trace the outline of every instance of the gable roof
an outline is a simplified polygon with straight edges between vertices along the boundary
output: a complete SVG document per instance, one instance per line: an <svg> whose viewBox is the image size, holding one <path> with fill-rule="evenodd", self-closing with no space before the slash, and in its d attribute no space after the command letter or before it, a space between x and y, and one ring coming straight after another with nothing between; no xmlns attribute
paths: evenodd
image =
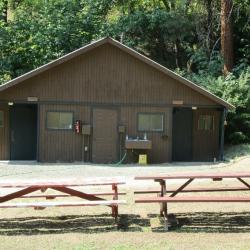
<svg viewBox="0 0 250 250"><path fill-rule="evenodd" d="M70 60L95 48L107 43L111 44L134 57L140 60L165 74L187 86L203 95L217 103L227 108L231 109L235 108L233 105L227 102L215 95L203 88L170 70L156 62L141 54L127 46L109 37L107 37L93 42L76 50L57 59L22 75L1 85L0 86L0 91L7 89L14 86L43 72L61 64Z"/></svg>

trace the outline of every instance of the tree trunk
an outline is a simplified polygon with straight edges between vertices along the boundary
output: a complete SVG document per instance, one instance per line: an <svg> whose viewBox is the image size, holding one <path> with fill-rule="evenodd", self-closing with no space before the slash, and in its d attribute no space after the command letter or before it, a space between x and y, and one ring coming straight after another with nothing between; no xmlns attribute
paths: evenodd
<svg viewBox="0 0 250 250"><path fill-rule="evenodd" d="M233 52L233 39L232 20L232 16L233 0L221 0L221 51L224 62L223 71L224 75L226 75L233 70L233 61L234 57Z"/></svg>
<svg viewBox="0 0 250 250"><path fill-rule="evenodd" d="M180 69L181 69L181 65L180 50L180 43L179 39L176 39L175 43L174 43L175 59L176 67Z"/></svg>
<svg viewBox="0 0 250 250"><path fill-rule="evenodd" d="M213 27L213 11L212 6L213 0L205 0L205 3L207 11L207 36L206 45L208 54L210 55L211 50L212 46Z"/></svg>
<svg viewBox="0 0 250 250"><path fill-rule="evenodd" d="M6 0L4 0L3 3L2 16L1 14L2 18L1 18L6 24L8 20L8 1Z"/></svg>

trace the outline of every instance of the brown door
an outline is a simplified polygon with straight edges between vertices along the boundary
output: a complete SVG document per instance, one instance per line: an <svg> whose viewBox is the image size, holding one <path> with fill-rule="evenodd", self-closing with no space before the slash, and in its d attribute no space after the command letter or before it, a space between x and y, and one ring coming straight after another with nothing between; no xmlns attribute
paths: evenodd
<svg viewBox="0 0 250 250"><path fill-rule="evenodd" d="M172 151L172 160L175 161L192 161L192 136L193 122L193 118L192 109L190 108L174 108L173 111L173 119L172 140L173 146Z"/></svg>
<svg viewBox="0 0 250 250"><path fill-rule="evenodd" d="M219 132L220 116L220 112L213 109L207 109L199 109L194 111L193 138L193 155L194 161L212 161L216 158L218 161L219 153Z"/></svg>
<svg viewBox="0 0 250 250"><path fill-rule="evenodd" d="M118 137L117 126L117 111L112 109L99 109L97 108L93 110L93 137L92 158L93 162L98 163L114 163L117 159L117 141Z"/></svg>

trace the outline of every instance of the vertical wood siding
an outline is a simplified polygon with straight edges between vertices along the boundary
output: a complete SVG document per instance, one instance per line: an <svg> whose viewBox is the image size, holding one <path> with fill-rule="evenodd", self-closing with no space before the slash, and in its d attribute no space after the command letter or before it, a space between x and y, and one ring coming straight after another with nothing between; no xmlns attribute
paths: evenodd
<svg viewBox="0 0 250 250"><path fill-rule="evenodd" d="M83 148L82 143L82 136L76 133L72 130L51 130L47 129L46 124L46 115L48 111L72 111L74 114L74 120L80 120L84 123L90 124L90 109L86 107L78 106L74 105L40 105L40 123L39 128L40 132L39 141L39 160L42 161L53 162L60 161L69 162L78 161L82 161L82 152Z"/></svg>
<svg viewBox="0 0 250 250"><path fill-rule="evenodd" d="M0 160L8 160L9 158L9 109L8 105L0 105L0 111L3 111L4 113L4 126L2 127L0 127Z"/></svg>
<svg viewBox="0 0 250 250"><path fill-rule="evenodd" d="M155 163L171 161L171 146L172 134L171 127L172 113L172 109L168 108L159 108L137 107L122 107L121 110L121 124L126 126L126 134L130 137L138 137L143 138L145 132L138 132L137 127L137 117L138 113L143 112L154 113L164 113L164 132L147 132L147 136L149 140L152 140L152 149L147 151L149 163Z"/></svg>
<svg viewBox="0 0 250 250"><path fill-rule="evenodd" d="M151 133L147 136L153 141L153 148L149 153L150 162L162 162L171 161L172 154L171 149L172 141L172 104L173 100L183 100L184 105L201 107L205 106L214 107L219 106L215 102L173 79L132 56L109 44L105 44L87 53L53 68L0 93L0 101L26 102L28 96L36 96L39 100L39 161L78 161L82 160L82 137L73 133L72 131L46 130L46 112L50 110L69 111L74 111L74 120L79 119L86 123L91 123L91 106L98 105L121 107L119 124L123 124L126 126L128 135L134 136L143 134L137 132L137 112L165 112L165 133ZM8 128L7 119L5 119L6 125L6 129L0 129L1 140L0 153L0 159L6 159L8 156L8 139L9 135ZM199 145L198 141L202 139L197 135L195 139ZM166 135L169 137L164 139L162 135ZM199 146L195 145L195 149L199 150Z"/></svg>
<svg viewBox="0 0 250 250"><path fill-rule="evenodd" d="M194 117L193 118L194 125L193 123L193 159L196 161L213 161L215 157L217 161L218 160L219 154L219 134L220 120L220 116L221 112L215 110L209 109L199 109L193 112ZM214 129L212 130L199 130L198 128L198 124L199 116L202 115L210 115L214 117Z"/></svg>
<svg viewBox="0 0 250 250"><path fill-rule="evenodd" d="M122 103L126 104L130 103L137 104L172 104L172 100L183 100L185 105L216 105L214 102L181 83L173 79L117 48L110 45L104 45L86 54L76 57L70 61L49 70L12 88L6 90L0 93L0 100L27 100L27 96L38 96L40 101L59 101L63 102L67 101L71 102L73 101L101 103Z"/></svg>

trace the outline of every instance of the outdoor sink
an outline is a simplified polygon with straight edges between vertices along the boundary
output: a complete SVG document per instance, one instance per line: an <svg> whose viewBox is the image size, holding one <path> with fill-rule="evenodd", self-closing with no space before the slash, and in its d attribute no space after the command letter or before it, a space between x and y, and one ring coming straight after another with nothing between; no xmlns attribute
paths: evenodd
<svg viewBox="0 0 250 250"><path fill-rule="evenodd" d="M151 140L147 140L133 139L126 139L125 144L125 148L128 149L151 149L152 147L152 142Z"/></svg>

